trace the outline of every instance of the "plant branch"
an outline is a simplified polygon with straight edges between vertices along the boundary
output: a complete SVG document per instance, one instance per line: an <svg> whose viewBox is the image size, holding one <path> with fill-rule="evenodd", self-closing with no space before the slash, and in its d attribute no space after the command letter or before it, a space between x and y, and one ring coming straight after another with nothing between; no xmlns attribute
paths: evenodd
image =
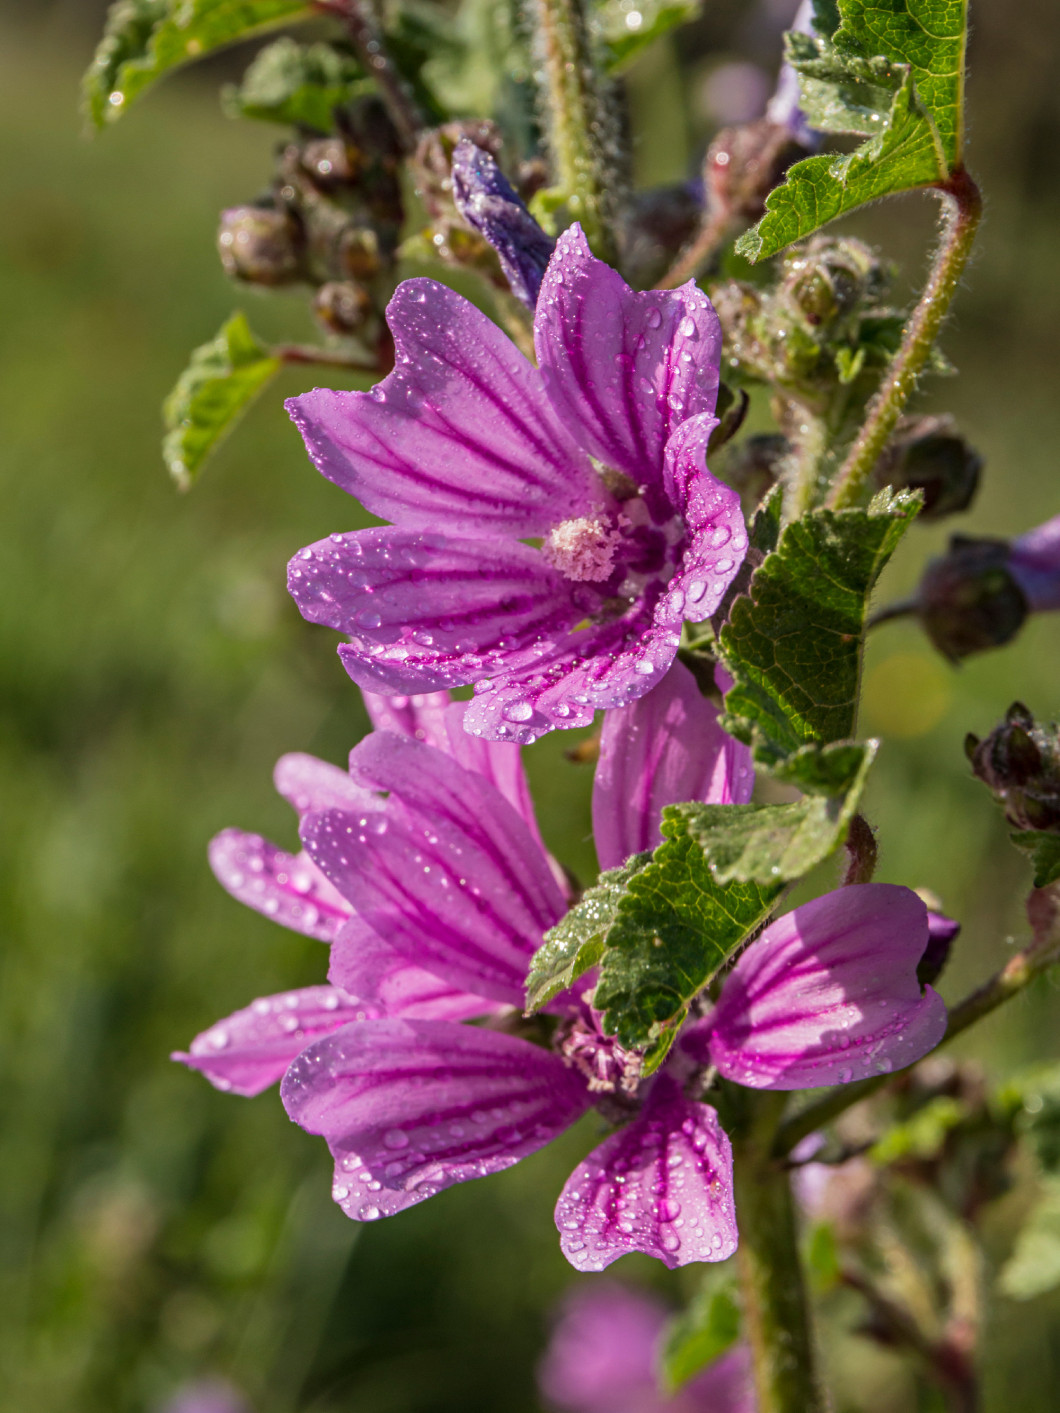
<svg viewBox="0 0 1060 1413"><path fill-rule="evenodd" d="M344 23L355 51L366 71L376 79L391 119L405 147L410 151L414 148L425 125L422 115L404 79L394 64L369 7L363 0L314 0L315 8L338 18Z"/></svg>
<svg viewBox="0 0 1060 1413"><path fill-rule="evenodd" d="M544 96L547 110L548 139L556 190L573 218L580 221L591 245L601 259L616 263L612 229L613 183L609 183L604 147L607 126L590 39L585 0L532 0L530 8L534 16L545 76Z"/></svg>
<svg viewBox="0 0 1060 1413"><path fill-rule="evenodd" d="M378 364L355 358L336 350L311 345L286 344L275 346L271 351L273 356L288 364L299 364L322 365L344 368L352 371L378 375L380 371Z"/></svg>
<svg viewBox="0 0 1060 1413"><path fill-rule="evenodd" d="M963 168L959 168L938 189L944 204L944 232L927 284L905 330L903 340L836 481L829 505L836 510L857 505L934 345L944 319L955 294L972 247L982 213L982 199L977 185Z"/></svg>
<svg viewBox="0 0 1060 1413"><path fill-rule="evenodd" d="M897 601L878 610L869 617L866 627L867 631L884 623L915 615L919 609L919 602L915 598Z"/></svg>
<svg viewBox="0 0 1060 1413"><path fill-rule="evenodd" d="M1033 891L1028 901L1028 910L1035 933L1034 942L1014 955L1002 969L950 1011L947 1028L939 1047L948 1043L1010 999L1019 994L1035 979L1060 959L1060 928L1055 912L1060 905L1060 896L1047 888ZM806 1136L832 1121L849 1108L876 1092L891 1081L892 1075L879 1075L832 1090L781 1124L777 1131L774 1153L786 1155Z"/></svg>

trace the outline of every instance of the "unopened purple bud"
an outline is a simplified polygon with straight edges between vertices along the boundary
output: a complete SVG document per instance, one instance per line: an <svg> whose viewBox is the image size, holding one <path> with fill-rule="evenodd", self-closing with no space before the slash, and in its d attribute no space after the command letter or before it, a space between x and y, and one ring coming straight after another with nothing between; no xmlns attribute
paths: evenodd
<svg viewBox="0 0 1060 1413"><path fill-rule="evenodd" d="M975 775L994 793L1005 812L1006 819L1017 830L1060 832L1060 729L1055 725L1041 726L1022 703L1016 702L1009 709L1003 722L983 740L971 734L965 739L965 749Z"/></svg>
<svg viewBox="0 0 1060 1413"><path fill-rule="evenodd" d="M917 980L922 987L934 983L948 962L953 943L962 928L958 921L947 917L929 905L928 912L928 942L917 969Z"/></svg>
<svg viewBox="0 0 1060 1413"><path fill-rule="evenodd" d="M925 416L905 419L876 468L876 483L902 489L921 490L924 497L922 519L937 519L968 509L978 489L983 459L958 431L953 418L946 416ZM1056 560L1060 564L1060 544Z"/></svg>
<svg viewBox="0 0 1060 1413"><path fill-rule="evenodd" d="M297 224L286 211L267 206L249 206L232 207L223 212L217 240L219 254L226 273L232 278L252 283L274 286L291 282L299 277L301 265Z"/></svg>
<svg viewBox="0 0 1060 1413"><path fill-rule="evenodd" d="M928 563L917 593L917 610L921 623L935 647L953 662L978 652L1010 642L1024 624L1031 606L1011 564L1011 546L1006 540L953 536L947 554Z"/></svg>
<svg viewBox="0 0 1060 1413"><path fill-rule="evenodd" d="M531 309L535 308L541 283L555 244L540 226L506 178L491 155L466 137L456 144L452 160L453 195L455 204L462 217L495 251L513 294Z"/></svg>
<svg viewBox="0 0 1060 1413"><path fill-rule="evenodd" d="M1023 592L1032 611L1055 609L1060 608L1060 514L1013 541L1009 563L1010 570Z"/></svg>

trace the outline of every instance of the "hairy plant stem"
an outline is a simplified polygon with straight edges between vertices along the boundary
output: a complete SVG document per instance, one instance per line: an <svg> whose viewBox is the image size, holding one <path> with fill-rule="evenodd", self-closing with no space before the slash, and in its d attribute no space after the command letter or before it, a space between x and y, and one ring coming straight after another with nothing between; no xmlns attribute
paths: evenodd
<svg viewBox="0 0 1060 1413"><path fill-rule="evenodd" d="M421 113L406 83L388 53L371 8L364 0L314 0L316 10L338 17L345 25L353 47L364 68L377 82L391 119L405 147L410 151L414 149L425 124Z"/></svg>
<svg viewBox="0 0 1060 1413"><path fill-rule="evenodd" d="M380 371L380 364L354 358L337 350L310 345L287 344L275 346L271 351L274 357L278 358L285 363L298 364L323 365L347 369L351 371L378 375Z"/></svg>
<svg viewBox="0 0 1060 1413"><path fill-rule="evenodd" d="M785 1095L744 1091L739 1101L744 1112L734 1151L735 1198L740 1239L737 1255L747 1330L752 1352L758 1413L823 1413L824 1401L818 1382L809 1304L798 1247L795 1209L788 1174L771 1152Z"/></svg>
<svg viewBox="0 0 1060 1413"><path fill-rule="evenodd" d="M814 508L817 502L821 464L829 449L828 426L824 419L813 414L798 404L791 404L792 411L784 420L793 449L790 457L785 457L784 521L788 523L800 518Z"/></svg>
<svg viewBox="0 0 1060 1413"><path fill-rule="evenodd" d="M529 0L529 10L535 23L545 75L544 96L547 112L548 137L556 194L562 198L571 217L579 221L591 246L600 258L614 264L616 260L613 232L613 207L604 148L607 123L591 46L585 0Z"/></svg>
<svg viewBox="0 0 1060 1413"><path fill-rule="evenodd" d="M982 199L977 184L961 166L937 189L943 201L944 231L928 281L905 330L902 342L858 435L837 478L829 503L836 510L858 505L869 480L932 349L958 285L972 247L982 213Z"/></svg>
<svg viewBox="0 0 1060 1413"><path fill-rule="evenodd" d="M734 229L734 222L727 213L715 212L706 216L698 233L679 253L674 263L656 285L654 289L665 290L672 289L697 276L722 246Z"/></svg>
<svg viewBox="0 0 1060 1413"><path fill-rule="evenodd" d="M1029 946L1012 956L1006 965L949 1012L947 1029L940 1046L949 1042L1013 997L1019 994L1036 978L1060 960L1060 929L1054 917ZM776 1132L774 1153L781 1156L787 1154L806 1136L832 1121L855 1104L868 1097L890 1082L891 1075L879 1075L833 1090L780 1124ZM1031 905L1051 893L1051 889L1042 889L1031 895Z"/></svg>

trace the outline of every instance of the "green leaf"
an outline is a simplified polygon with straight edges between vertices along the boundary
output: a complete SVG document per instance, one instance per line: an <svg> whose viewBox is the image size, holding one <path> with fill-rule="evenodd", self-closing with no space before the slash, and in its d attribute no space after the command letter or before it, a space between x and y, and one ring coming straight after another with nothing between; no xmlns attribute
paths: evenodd
<svg viewBox="0 0 1060 1413"><path fill-rule="evenodd" d="M283 24L309 17L313 12L308 0L120 0L110 8L103 38L83 81L83 100L87 116L98 129L118 118L139 94L175 67L200 57L220 47Z"/></svg>
<svg viewBox="0 0 1060 1413"><path fill-rule="evenodd" d="M597 7L596 20L604 67L609 73L620 74L650 45L676 28L697 18L702 8L701 0L645 0L633 7L618 0L604 0Z"/></svg>
<svg viewBox="0 0 1060 1413"><path fill-rule="evenodd" d="M862 756L860 770L844 795L808 794L798 801L785 804L710 805L691 803L672 806L663 811L664 825L677 820L704 851L717 883L746 882L769 884L798 880L837 848L856 809L874 752L867 749Z"/></svg>
<svg viewBox="0 0 1060 1413"><path fill-rule="evenodd" d="M869 1150L869 1157L876 1163L883 1166L908 1158L926 1160L938 1157L950 1132L968 1119L969 1109L966 1104L949 1095L940 1095L931 1100L906 1121L892 1125Z"/></svg>
<svg viewBox="0 0 1060 1413"><path fill-rule="evenodd" d="M606 935L594 999L595 1007L606 1012L602 1026L627 1049L646 1048L680 1020L690 1002L769 913L782 885L763 886L753 883L718 884L702 851L679 817L666 822L667 837L647 864L631 875Z"/></svg>
<svg viewBox="0 0 1060 1413"><path fill-rule="evenodd" d="M1017 847L1031 855L1034 871L1033 883L1035 888L1043 888L1060 878L1060 834L1046 831L1038 831L1028 830L1015 832L1010 835L1010 839Z"/></svg>
<svg viewBox="0 0 1060 1413"><path fill-rule="evenodd" d="M820 31L816 36L788 35L787 58L800 72L803 108L812 124L825 131L857 134L869 139L850 154L812 157L790 168L785 181L768 196L764 218L737 242L737 250L753 262L766 258L843 214L880 197L945 181L960 164L962 155L965 50L967 37L967 0L837 0L836 5L818 5L815 22Z"/></svg>
<svg viewBox="0 0 1060 1413"><path fill-rule="evenodd" d="M661 1382L668 1392L674 1393L732 1346L740 1336L741 1312L736 1298L734 1274L721 1270L708 1275L701 1290L685 1310L671 1320L664 1331L659 1352Z"/></svg>
<svg viewBox="0 0 1060 1413"><path fill-rule="evenodd" d="M1045 1180L1040 1197L1032 1207L1018 1235L1012 1255L1002 1268L998 1280L999 1291L1015 1300L1030 1299L1060 1286L1060 1177Z"/></svg>
<svg viewBox="0 0 1060 1413"><path fill-rule="evenodd" d="M527 1011L532 1014L571 985L599 961L609 931L614 921L620 900L631 878L652 860L650 850L630 857L621 867L603 872L596 885L587 890L580 902L556 925L547 932L543 944L535 953L531 961L527 983Z"/></svg>
<svg viewBox="0 0 1060 1413"><path fill-rule="evenodd" d="M816 511L785 527L776 551L754 572L747 595L737 599L719 638L720 651L735 684L725 698L725 729L754 748L758 763L774 767L805 747L845 742L841 752L808 751L788 767L791 781L805 788L823 788L860 768L854 743L863 633L872 588L920 505L918 495L878 496L866 510Z"/></svg>
<svg viewBox="0 0 1060 1413"><path fill-rule="evenodd" d="M262 50L248 68L240 85L228 85L223 91L223 103L229 115L311 128L323 132L331 131L335 109L344 107L373 88L373 81L365 76L356 60L325 43L303 45L286 35Z"/></svg>
<svg viewBox="0 0 1060 1413"><path fill-rule="evenodd" d="M225 323L216 338L194 350L189 363L163 406L167 434L163 443L163 455L170 472L183 488L190 487L201 467L256 396L282 365L254 337L242 313L236 313Z"/></svg>

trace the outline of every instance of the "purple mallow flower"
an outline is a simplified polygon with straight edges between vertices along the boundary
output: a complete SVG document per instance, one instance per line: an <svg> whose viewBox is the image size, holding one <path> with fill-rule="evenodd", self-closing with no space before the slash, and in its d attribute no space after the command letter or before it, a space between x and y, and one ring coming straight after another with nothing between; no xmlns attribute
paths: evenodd
<svg viewBox="0 0 1060 1413"><path fill-rule="evenodd" d="M564 1303L546 1351L538 1369L538 1386L547 1404L563 1413L755 1413L749 1349L740 1343L715 1360L673 1396L660 1390L657 1369L658 1351L667 1320L667 1309L651 1295L607 1281L575 1289Z"/></svg>
<svg viewBox="0 0 1060 1413"><path fill-rule="evenodd" d="M615 271L594 258L577 226L562 234L546 271L535 313L536 369L489 319L456 293L425 278L401 283L387 311L397 350L395 371L369 393L315 390L287 404L316 466L390 525L331 537L301 550L290 565L289 587L304 617L349 635L339 654L353 679L370 692L426 691L474 683L464 728L484 738L528 742L552 728L588 725L596 709L624 706L658 684L674 658L685 618L700 622L714 612L747 551L747 537L736 494L713 477L704 464L717 394L721 334L714 308L692 283L672 293L633 292Z"/></svg>
<svg viewBox="0 0 1060 1413"><path fill-rule="evenodd" d="M289 1114L305 1128L326 1137L335 1159L334 1197L359 1221L391 1215L456 1183L502 1170L548 1143L593 1106L626 1122L577 1165L555 1209L563 1251L578 1269L599 1270L629 1251L643 1251L671 1265L727 1258L736 1246L729 1143L711 1106L686 1091L705 1064L754 1087L791 1088L838 1082L912 1062L940 1039L946 1015L937 995L916 985L915 970L928 938L927 908L910 890L871 883L838 891L775 922L738 959L714 1008L685 1031L661 1072L643 1080L639 1060L603 1033L591 1002L591 976L553 1001L536 1035L519 1020L526 968L543 935L563 915L568 902L535 830L513 746L475 741L460 730L464 705L433 702L414 711L388 702L375 706L378 729L352 751L349 774L320 775L318 805L305 790L295 796L306 855L347 909L347 919L333 935L329 986L262 1000L199 1037L186 1059L222 1086L256 1093L290 1062L281 1089ZM677 663L653 694L618 712L604 732L593 800L604 866L659 841L659 810L693 792L710 802L748 798L749 753L723 736L715 709L696 695L690 673ZM283 889L278 870L263 890ZM258 892L249 901L269 912Z"/></svg>
<svg viewBox="0 0 1060 1413"><path fill-rule="evenodd" d="M535 306L544 274L555 246L555 240L546 234L503 174L492 155L465 137L456 144L452 160L453 201L464 219L495 251L513 294L532 310Z"/></svg>

